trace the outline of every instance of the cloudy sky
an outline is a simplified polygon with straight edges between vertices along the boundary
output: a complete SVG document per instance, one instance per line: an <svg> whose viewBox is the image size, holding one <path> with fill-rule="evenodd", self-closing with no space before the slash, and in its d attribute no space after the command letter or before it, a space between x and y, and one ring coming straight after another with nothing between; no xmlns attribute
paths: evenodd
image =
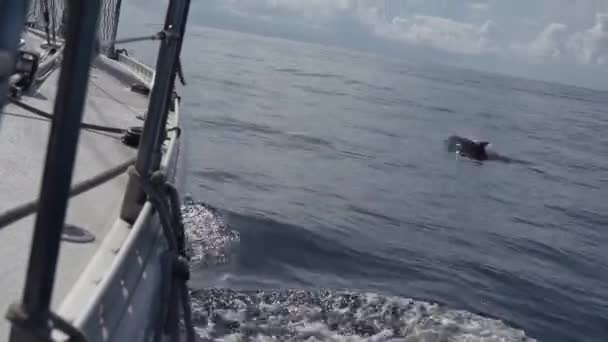
<svg viewBox="0 0 608 342"><path fill-rule="evenodd" d="M204 25L362 49L414 59L418 58L505 73L608 89L608 0L206 0L193 2L191 21Z"/></svg>

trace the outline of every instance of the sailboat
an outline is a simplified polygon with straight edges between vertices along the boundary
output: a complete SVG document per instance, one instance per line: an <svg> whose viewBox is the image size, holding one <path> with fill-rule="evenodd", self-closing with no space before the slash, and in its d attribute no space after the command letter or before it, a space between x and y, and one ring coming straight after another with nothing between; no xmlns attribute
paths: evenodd
<svg viewBox="0 0 608 342"><path fill-rule="evenodd" d="M168 0L163 30L143 37L116 39L121 0L1 0L0 5L0 206L0 310L6 314L0 322L0 341L136 341L193 340L194 334L190 320L190 298L186 284L189 272L180 212L180 197L173 184L179 157L180 135L180 101L175 89L175 80L182 80L179 58L185 33L190 0ZM127 55L121 44L153 39L159 43L156 68L152 68Z"/></svg>

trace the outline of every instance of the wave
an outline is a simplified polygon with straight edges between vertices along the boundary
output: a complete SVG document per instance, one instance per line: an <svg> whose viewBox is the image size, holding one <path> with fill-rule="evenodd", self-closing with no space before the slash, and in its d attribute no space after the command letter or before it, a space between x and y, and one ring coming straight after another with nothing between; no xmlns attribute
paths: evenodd
<svg viewBox="0 0 608 342"><path fill-rule="evenodd" d="M335 74L331 73L313 72L308 72L295 68L275 68L272 70L283 73L286 73L292 76L300 77L304 78L308 78L331 79L340 80L348 87L358 86L362 86L372 90L386 91L390 91L394 90L392 87L379 85L374 84L360 80L349 78L343 75ZM341 96L348 94L338 92L334 95ZM319 94L333 95L330 92L323 92ZM308 90L315 93L314 89L302 89L304 90Z"/></svg>
<svg viewBox="0 0 608 342"><path fill-rule="evenodd" d="M438 304L399 297L385 296L373 293L291 290L266 291L262 290L242 291L227 289L205 289L193 292L193 316L198 336L204 340L230 339L236 341L411 341L535 341L520 330L509 327L502 321L484 317L466 311L452 310Z"/></svg>
<svg viewBox="0 0 608 342"><path fill-rule="evenodd" d="M190 258L191 266L202 265L213 265L224 264L228 262L231 254L231 247L240 241L240 237L238 232L231 230L217 210L210 206L200 202L195 202L191 199L186 199L182 208L182 218L184 223L185 233L187 240L187 251Z"/></svg>
<svg viewBox="0 0 608 342"><path fill-rule="evenodd" d="M219 89L223 89L232 93L237 93L244 96L248 97L255 98L259 95L259 89L253 88L250 83L240 81L236 81L228 79L221 77L214 77L206 75L197 75L193 76L193 80L203 84L209 83L213 86L219 86Z"/></svg>
<svg viewBox="0 0 608 342"><path fill-rule="evenodd" d="M501 320L486 317L462 310L454 310L436 303L364 292L292 289L261 289L241 291L227 288L193 290L193 315L197 333L201 339L210 341L220 339L267 341L431 341L457 340L478 341L534 341L521 330L511 327ZM264 264L271 263L275 266L282 264L289 265L289 271L310 269L375 278L374 270L391 268L400 277L413 271L390 259L350 248L337 240L324 237L297 226L263 218L226 212L227 216L210 205L187 198L182 209L192 267L210 267L231 263L241 269L239 273L264 274ZM418 279L424 275L418 271L414 276ZM240 249L237 254L232 250L236 245ZM233 230L232 226L239 227L240 231Z"/></svg>
<svg viewBox="0 0 608 342"><path fill-rule="evenodd" d="M227 218L231 225L238 230L243 242L238 250L240 255L233 265L243 273L252 274L259 272L267 272L271 269L274 275L283 275L290 278L300 278L295 272L302 270L314 270L318 272L348 277L377 277L381 275L386 277L388 273L397 277L406 273L417 277L428 278L422 271L413 266L407 265L385 256L359 249L352 248L341 241L340 234L330 237L331 231L324 234L315 233L303 227L270 219L265 217L228 213Z"/></svg>
<svg viewBox="0 0 608 342"><path fill-rule="evenodd" d="M260 124L235 118L223 116L222 117L202 118L196 118L195 121L200 125L215 131L236 133L240 135L246 133L255 136L263 136L270 139L266 143L284 148L293 149L299 149L307 151L314 151L320 149L325 149L334 150L335 148L332 142L328 140L301 132L286 132L268 125Z"/></svg>
<svg viewBox="0 0 608 342"><path fill-rule="evenodd" d="M244 56L239 54L229 53L228 53L223 56L233 59L242 60L258 62L262 62L265 60L261 58L256 58L248 56Z"/></svg>
<svg viewBox="0 0 608 342"><path fill-rule="evenodd" d="M348 93L332 90L324 90L317 87L304 85L294 85L293 87L301 90L307 93L318 95L337 96L337 97L342 96L346 96L349 94Z"/></svg>
<svg viewBox="0 0 608 342"><path fill-rule="evenodd" d="M211 129L222 132L226 131L239 133L246 132L253 134L274 135L279 135L283 133L282 131L271 127L267 125L255 123L225 116L220 117L206 118L195 118L196 122Z"/></svg>
<svg viewBox="0 0 608 342"><path fill-rule="evenodd" d="M275 71L289 74L295 76L310 78L325 78L329 79L330 78L340 79L343 77L342 76L335 74L330 73L314 72L307 72L294 68L274 68Z"/></svg>
<svg viewBox="0 0 608 342"><path fill-rule="evenodd" d="M240 186L257 191L265 191L263 192L271 191L276 188L276 185L269 183L262 174L254 173L242 173L240 175L222 170L210 169L206 169L201 171L192 171L192 174L200 180L199 186L211 190L215 190L215 186L220 186L231 183Z"/></svg>

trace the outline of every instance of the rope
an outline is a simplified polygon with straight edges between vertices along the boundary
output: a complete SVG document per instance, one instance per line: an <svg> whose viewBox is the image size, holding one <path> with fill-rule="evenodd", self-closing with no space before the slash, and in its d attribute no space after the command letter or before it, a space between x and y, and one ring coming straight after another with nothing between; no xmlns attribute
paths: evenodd
<svg viewBox="0 0 608 342"><path fill-rule="evenodd" d="M162 40L168 37L170 35L165 31L160 31L152 35L148 35L131 37L119 39L108 41L103 44L104 47L110 47L121 44L127 44L136 42L145 41Z"/></svg>
<svg viewBox="0 0 608 342"><path fill-rule="evenodd" d="M180 303L183 313L183 319L186 329L186 341L195 342L195 334L191 314L191 304L190 295L186 283L189 278L189 266L185 250L184 227L180 212L179 199L176 188L167 181L166 176L160 171L156 171L146 178L141 177L135 168L131 167L128 174L136 179L154 207L158 212L163 232L169 248L166 255L166 265L163 269L171 279L163 290L163 296L170 303L165 310L161 311L160 317L164 322L164 331L173 336L179 335L177 324L179 322L178 307Z"/></svg>
<svg viewBox="0 0 608 342"><path fill-rule="evenodd" d="M34 114L50 120L53 120L53 115L46 112L40 109L25 103L21 101L14 98L9 98L9 101L13 104ZM81 128L85 129L89 129L97 131L111 133L122 134L126 132L126 130L122 128L112 127L99 125L87 123L81 123Z"/></svg>
<svg viewBox="0 0 608 342"><path fill-rule="evenodd" d="M181 84L184 86L186 86L185 75L184 77L183 69L181 61L181 59L180 57L177 61L177 74Z"/></svg>
<svg viewBox="0 0 608 342"><path fill-rule="evenodd" d="M103 184L125 172L129 167L135 163L136 158L132 158L127 161L119 165L105 171L95 176L85 180L75 185L70 189L69 196L71 198ZM6 211L0 215L0 230L11 224L25 217L37 212L39 204L38 200L34 200Z"/></svg>

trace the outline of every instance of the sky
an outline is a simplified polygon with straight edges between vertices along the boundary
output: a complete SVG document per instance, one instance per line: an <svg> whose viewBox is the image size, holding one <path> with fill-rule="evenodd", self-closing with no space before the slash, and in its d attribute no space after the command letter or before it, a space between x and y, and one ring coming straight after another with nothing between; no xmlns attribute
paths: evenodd
<svg viewBox="0 0 608 342"><path fill-rule="evenodd" d="M358 49L405 58L409 60L423 60L514 75L604 89L608 89L608 0L206 0L193 1L190 20L202 25Z"/></svg>

